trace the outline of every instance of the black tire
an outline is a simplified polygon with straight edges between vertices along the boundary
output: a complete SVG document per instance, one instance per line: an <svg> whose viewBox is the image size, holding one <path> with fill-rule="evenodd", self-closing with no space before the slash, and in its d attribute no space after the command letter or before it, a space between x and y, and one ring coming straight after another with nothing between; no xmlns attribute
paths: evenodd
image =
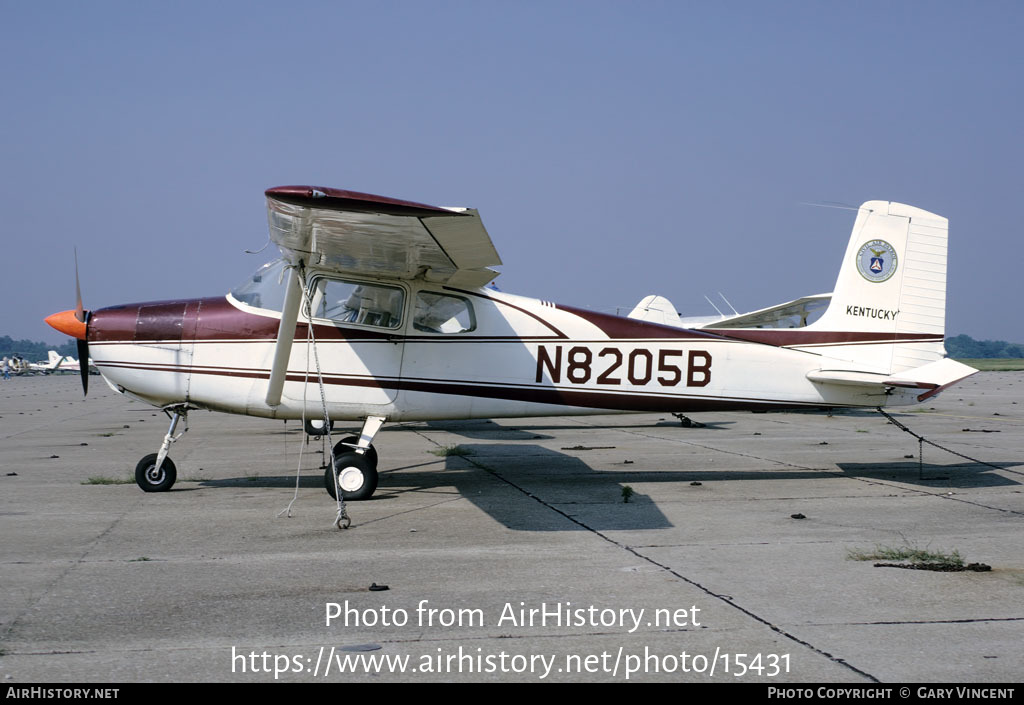
<svg viewBox="0 0 1024 705"><path fill-rule="evenodd" d="M338 486L341 490L344 501L357 501L370 499L376 489L378 482L378 474L376 468L369 463L365 457L354 452L345 452L335 456L335 465L338 471ZM325 486L331 497L336 499L334 478L332 474L332 468L328 467L325 471Z"/></svg>
<svg viewBox="0 0 1024 705"><path fill-rule="evenodd" d="M359 437L353 436L349 436L344 438L333 446L333 451L336 458L339 454L354 451L352 446L357 445L359 441ZM375 470L378 465L378 456L375 447L371 444L368 450L363 455L370 463Z"/></svg>
<svg viewBox="0 0 1024 705"><path fill-rule="evenodd" d="M176 466L169 457L165 457L160 472L156 468L157 454L153 453L143 457L136 466L135 477L137 484L145 492L160 492L169 491L176 480Z"/></svg>

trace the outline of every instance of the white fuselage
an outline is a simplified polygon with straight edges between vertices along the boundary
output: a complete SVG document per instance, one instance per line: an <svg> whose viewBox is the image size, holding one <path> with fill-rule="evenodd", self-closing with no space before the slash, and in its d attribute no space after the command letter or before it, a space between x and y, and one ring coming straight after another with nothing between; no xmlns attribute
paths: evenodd
<svg viewBox="0 0 1024 705"><path fill-rule="evenodd" d="M158 406L181 404L240 414L292 419L322 415L320 379L329 416L335 420L382 416L391 421L647 411L687 411L808 407L871 407L917 401L913 390L881 390L816 384L807 375L827 367L830 359L805 346L768 344L583 311L487 289L462 290L412 281L387 283L403 290L406 307L388 329L363 323L315 318L310 327L306 306L300 314L280 404L268 406L266 397L280 312L245 304L233 297L141 304L97 311L89 325L93 361L112 387ZM473 329L446 333L415 327L410 303L420 292L444 294L470 302Z"/></svg>

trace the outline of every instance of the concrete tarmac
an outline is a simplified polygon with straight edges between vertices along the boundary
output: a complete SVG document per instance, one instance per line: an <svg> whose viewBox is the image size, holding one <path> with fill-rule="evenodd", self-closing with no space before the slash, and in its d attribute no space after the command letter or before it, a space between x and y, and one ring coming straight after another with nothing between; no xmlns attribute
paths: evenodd
<svg viewBox="0 0 1024 705"><path fill-rule="evenodd" d="M335 506L323 489L322 443L305 444L297 424L193 411L188 432L170 450L180 478L170 493L146 494L133 483L135 462L158 448L168 423L161 412L113 393L95 376L84 400L76 376L17 378L0 384L0 671L3 682L248 682L627 681L805 683L1020 682L1024 657L1024 373L982 372L897 419L924 437L983 464L924 445L920 468L918 440L874 413L711 413L694 415L704 428L685 428L667 414L391 424L378 435L380 486L372 501L348 503L352 529L334 529ZM989 565L989 572L942 572L883 566L889 559L854 560L855 555L911 548Z"/></svg>

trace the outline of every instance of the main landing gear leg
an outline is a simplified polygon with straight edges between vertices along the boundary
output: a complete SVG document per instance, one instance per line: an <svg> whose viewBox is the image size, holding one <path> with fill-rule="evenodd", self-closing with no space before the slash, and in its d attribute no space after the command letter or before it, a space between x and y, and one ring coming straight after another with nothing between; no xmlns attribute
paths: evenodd
<svg viewBox="0 0 1024 705"><path fill-rule="evenodd" d="M176 467L168 456L170 445L187 432L187 406L175 406L163 410L170 418L170 425L158 453L144 456L136 466L135 479L140 488L147 492L160 492L170 490L176 480ZM185 420L185 428L181 433L174 435L180 420Z"/></svg>
<svg viewBox="0 0 1024 705"><path fill-rule="evenodd" d="M341 490L343 501L369 499L373 494L378 484L377 461L377 453L371 442L386 420L386 417L370 416L365 419L359 438L351 437L342 439L333 449L335 475L330 466L325 469L325 486L331 497L337 499L336 487Z"/></svg>

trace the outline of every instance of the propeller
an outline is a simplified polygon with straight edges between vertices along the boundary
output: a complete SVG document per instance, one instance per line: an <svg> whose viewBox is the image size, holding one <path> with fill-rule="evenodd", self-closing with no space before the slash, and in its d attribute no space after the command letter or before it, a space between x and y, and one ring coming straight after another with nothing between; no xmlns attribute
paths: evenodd
<svg viewBox="0 0 1024 705"><path fill-rule="evenodd" d="M87 330L89 314L83 307L78 274L77 248L75 254L76 309L53 314L45 319L47 324L59 331L77 339L77 353L79 357L80 371L83 389L83 393L87 395L89 370L89 348L87 340Z"/></svg>
<svg viewBox="0 0 1024 705"><path fill-rule="evenodd" d="M83 390L83 394L87 396L89 372L89 349L87 335L76 339L76 344ZM87 327L87 315L83 308L79 279L77 256L77 247L74 251L75 266L76 300L75 318Z"/></svg>

